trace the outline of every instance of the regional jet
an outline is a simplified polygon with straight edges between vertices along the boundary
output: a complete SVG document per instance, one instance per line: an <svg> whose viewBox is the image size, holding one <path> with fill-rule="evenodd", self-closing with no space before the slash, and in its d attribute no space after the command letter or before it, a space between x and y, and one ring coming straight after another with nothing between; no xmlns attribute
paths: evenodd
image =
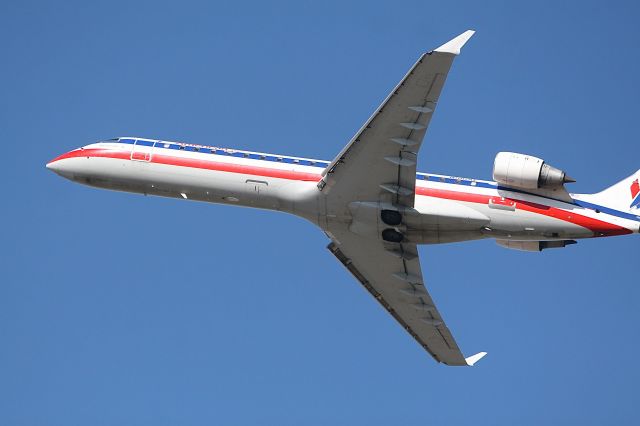
<svg viewBox="0 0 640 426"><path fill-rule="evenodd" d="M422 274L417 246L491 238L504 248L536 252L574 244L578 239L632 234L640 232L640 170L605 190L595 194L570 194L564 185L575 181L564 172L531 155L500 151L495 158L492 181L416 172L417 157L452 63L474 32L469 30L434 50L423 54L344 148L330 161L135 137L121 137L90 144L61 155L47 164L47 168L70 180L94 187L144 194L281 211L297 215L317 225L330 239L328 249L418 344L438 362L453 366L470 366L484 356L485 351L465 358L429 293Z"/></svg>

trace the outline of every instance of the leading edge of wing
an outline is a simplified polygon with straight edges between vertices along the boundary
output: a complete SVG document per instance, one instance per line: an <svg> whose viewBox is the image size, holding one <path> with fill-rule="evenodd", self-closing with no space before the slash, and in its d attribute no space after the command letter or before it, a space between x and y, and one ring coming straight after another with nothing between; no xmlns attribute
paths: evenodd
<svg viewBox="0 0 640 426"><path fill-rule="evenodd" d="M436 52L446 53L450 53L455 55L459 55L462 47L466 44L469 39L475 34L475 30L468 30L463 33L439 47L433 50Z"/></svg>
<svg viewBox="0 0 640 426"><path fill-rule="evenodd" d="M441 53L448 53L456 56L460 54L461 49L476 32L473 30L468 30L437 48L431 51L422 54L391 92L387 96L375 111L356 133L350 141L321 173L323 177L332 172L357 140L359 136L381 112L384 107L414 71L420 64L424 58L434 52Z"/></svg>

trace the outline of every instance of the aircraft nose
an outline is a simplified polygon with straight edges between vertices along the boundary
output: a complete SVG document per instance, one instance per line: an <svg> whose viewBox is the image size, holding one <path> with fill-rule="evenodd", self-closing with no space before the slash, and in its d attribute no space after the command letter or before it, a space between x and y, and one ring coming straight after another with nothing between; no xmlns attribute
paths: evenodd
<svg viewBox="0 0 640 426"><path fill-rule="evenodd" d="M71 178L74 171L70 159L70 155L73 151L70 153L66 153L59 156L48 162L45 166L48 169L63 177L67 178Z"/></svg>
<svg viewBox="0 0 640 426"><path fill-rule="evenodd" d="M52 160L46 164L46 168L58 174L62 174L65 170L65 161L66 160L57 158L53 160Z"/></svg>
<svg viewBox="0 0 640 426"><path fill-rule="evenodd" d="M59 167L58 161L54 160L48 162L45 167L50 170L54 171L54 172L58 171Z"/></svg>

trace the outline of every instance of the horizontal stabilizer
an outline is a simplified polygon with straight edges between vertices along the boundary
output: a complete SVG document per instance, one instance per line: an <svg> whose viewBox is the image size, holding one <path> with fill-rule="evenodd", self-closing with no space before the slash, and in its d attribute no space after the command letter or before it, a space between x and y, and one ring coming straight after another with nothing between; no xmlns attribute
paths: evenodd
<svg viewBox="0 0 640 426"><path fill-rule="evenodd" d="M487 355L487 352L481 352L474 355L465 358L465 360L468 366L472 366L485 356Z"/></svg>

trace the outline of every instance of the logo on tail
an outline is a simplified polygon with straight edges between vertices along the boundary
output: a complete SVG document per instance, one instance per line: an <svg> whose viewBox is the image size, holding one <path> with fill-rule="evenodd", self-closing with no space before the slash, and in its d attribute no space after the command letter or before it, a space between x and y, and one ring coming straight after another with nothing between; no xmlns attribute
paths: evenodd
<svg viewBox="0 0 640 426"><path fill-rule="evenodd" d="M632 202L630 206L632 208L638 208L640 205L640 186L639 179L635 179L637 180L633 181L630 188L631 192Z"/></svg>

